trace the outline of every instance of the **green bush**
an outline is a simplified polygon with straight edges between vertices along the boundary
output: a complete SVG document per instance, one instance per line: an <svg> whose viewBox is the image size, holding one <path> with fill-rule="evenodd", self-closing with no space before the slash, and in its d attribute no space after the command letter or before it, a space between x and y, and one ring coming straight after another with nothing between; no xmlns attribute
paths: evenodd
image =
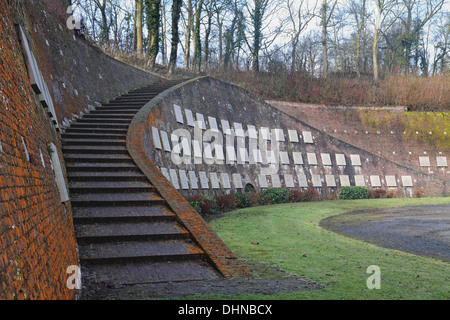
<svg viewBox="0 0 450 320"><path fill-rule="evenodd" d="M270 188L268 189L263 191L261 196L262 198L262 202L265 203L276 204L289 202L289 197L290 193L288 189L280 188Z"/></svg>
<svg viewBox="0 0 450 320"><path fill-rule="evenodd" d="M200 214L202 213L202 207L204 204L204 202L203 201L199 201L193 200L195 201L188 201L191 206Z"/></svg>
<svg viewBox="0 0 450 320"><path fill-rule="evenodd" d="M252 203L251 202L250 198L245 194L236 194L235 203L236 207L239 208L243 208L250 207Z"/></svg>
<svg viewBox="0 0 450 320"><path fill-rule="evenodd" d="M369 190L364 187L356 186L353 186L349 187L344 187L340 188L339 193L338 195L339 199L347 200L352 199L368 199L370 198L370 194Z"/></svg>

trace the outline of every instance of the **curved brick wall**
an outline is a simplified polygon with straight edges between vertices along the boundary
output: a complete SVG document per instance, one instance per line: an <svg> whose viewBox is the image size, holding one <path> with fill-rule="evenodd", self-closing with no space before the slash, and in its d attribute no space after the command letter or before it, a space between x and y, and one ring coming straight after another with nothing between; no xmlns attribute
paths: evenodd
<svg viewBox="0 0 450 320"><path fill-rule="evenodd" d="M164 93L148 114L139 114L145 123L142 128L143 146L139 146L150 160L160 168L162 174L185 196L201 193L219 195L232 192L242 192L246 185L250 184L257 190L273 187L302 188L316 188L323 197L336 193L339 187L345 185L363 185L369 188L397 189L400 194L410 196L413 188L424 187L431 194L443 194L448 192L448 183L444 180L393 162L338 139L288 115L262 101L257 100L244 90L211 78L198 78ZM234 129L230 134L225 134L227 127ZM177 136L172 142L172 133ZM208 148L215 151L209 152Z"/></svg>
<svg viewBox="0 0 450 320"><path fill-rule="evenodd" d="M64 187L65 171L61 150L60 133L41 102L30 80L30 70L20 31L23 31L54 106L54 111L60 130L70 125L70 121L82 113L94 108L97 103L106 101L129 90L159 80L155 76L128 66L107 56L66 28L68 0L20 0L14 1L0 0L0 299L74 299L76 290L69 290L65 284L68 278L67 267L78 264L77 252L73 226L71 206L60 185Z"/></svg>

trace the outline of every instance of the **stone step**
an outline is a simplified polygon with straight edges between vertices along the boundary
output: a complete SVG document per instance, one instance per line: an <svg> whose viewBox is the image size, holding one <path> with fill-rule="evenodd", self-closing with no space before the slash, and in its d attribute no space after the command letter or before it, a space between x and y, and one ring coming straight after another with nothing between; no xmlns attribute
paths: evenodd
<svg viewBox="0 0 450 320"><path fill-rule="evenodd" d="M88 123L82 123L76 122L71 124L71 128L88 129L97 129L101 128L108 129L106 128L113 129L127 129L129 125L128 123L126 124L124 123L116 124L96 122Z"/></svg>
<svg viewBox="0 0 450 320"><path fill-rule="evenodd" d="M126 141L126 134L115 134L99 133L95 134L89 133L75 133L67 132L62 135L63 140L64 139L87 139L98 140L96 139L104 140L108 139L109 140L121 140Z"/></svg>
<svg viewBox="0 0 450 320"><path fill-rule="evenodd" d="M96 146L74 145L64 145L62 149L64 154L94 154L92 153L99 154L123 154L128 155L128 152L126 146Z"/></svg>
<svg viewBox="0 0 450 320"><path fill-rule="evenodd" d="M114 106L98 106L95 111L125 111L136 112L140 110L142 108L138 106L124 106L120 107Z"/></svg>
<svg viewBox="0 0 450 320"><path fill-rule="evenodd" d="M123 116L121 115L128 116L134 116L136 112L137 112L141 109L139 108L127 109L107 108L109 109L105 108L104 109L100 109L94 110L90 112L90 115L110 115L115 117L116 116Z"/></svg>
<svg viewBox="0 0 450 320"><path fill-rule="evenodd" d="M75 234L79 245L81 244L113 242L120 241L137 241L160 240L185 239L189 239L189 233L183 228L173 221L163 222L151 222L141 221L139 222L120 222L100 223L78 224L75 225Z"/></svg>
<svg viewBox="0 0 450 320"><path fill-rule="evenodd" d="M114 181L118 182L127 181L136 181L147 182L148 180L146 176L139 172L68 172L67 175L69 180L76 182L99 181Z"/></svg>
<svg viewBox="0 0 450 320"><path fill-rule="evenodd" d="M86 224L88 223L111 222L125 222L148 221L175 221L176 215L165 206L161 205L156 205L152 206L125 206L103 207L73 207L73 218L75 223L82 223Z"/></svg>
<svg viewBox="0 0 450 320"><path fill-rule="evenodd" d="M111 139L98 139L100 138L95 139L91 138L92 139L83 139L67 138L63 138L63 144L68 146L69 145L81 145L86 146L90 145L107 146L126 146L126 139L115 139L117 140Z"/></svg>
<svg viewBox="0 0 450 320"><path fill-rule="evenodd" d="M110 106L108 107L114 106L118 107L133 106L139 106L141 107L145 105L145 103L139 102L132 102L124 101L122 102L111 102L103 104L103 106Z"/></svg>
<svg viewBox="0 0 450 320"><path fill-rule="evenodd" d="M118 262L151 261L154 262L167 261L194 260L206 258L204 252L189 240L165 240L161 241L136 241L105 243L82 245L79 246L79 255L81 264L108 264Z"/></svg>
<svg viewBox="0 0 450 320"><path fill-rule="evenodd" d="M73 207L100 206L141 206L148 205L148 206L165 204L165 200L155 193L154 192L136 193L120 193L79 193L71 194L71 202Z"/></svg>
<svg viewBox="0 0 450 320"><path fill-rule="evenodd" d="M112 124L129 124L131 121L131 117L130 119L124 118L111 118L104 116L106 117L100 117L90 118L84 117L76 121L77 124L85 124L96 123L96 124L100 123L104 123L104 122Z"/></svg>
<svg viewBox="0 0 450 320"><path fill-rule="evenodd" d="M99 112L87 114L82 118L84 119L101 118L120 119L126 119L131 120L134 116L134 114L136 113L127 111L126 113L112 113L101 111L99 111Z"/></svg>
<svg viewBox="0 0 450 320"><path fill-rule="evenodd" d="M64 158L66 163L79 163L79 162L83 163L87 162L106 163L134 163L134 162L130 155L120 154L64 154Z"/></svg>
<svg viewBox="0 0 450 320"><path fill-rule="evenodd" d="M163 282L196 281L201 281L214 280L219 278L217 272L206 263L202 261L179 261L177 262L151 262L117 263L97 265L91 265L85 269L82 265L82 273L97 283L102 283L107 282L118 286L122 285L145 284L149 284ZM117 270L121 270L120 274Z"/></svg>
<svg viewBox="0 0 450 320"><path fill-rule="evenodd" d="M94 172L115 171L119 172L124 171L133 171L140 172L140 170L137 166L132 163L125 163L121 164L115 163L88 162L87 162L81 162L77 163L71 163L65 166L67 171L88 172Z"/></svg>
<svg viewBox="0 0 450 320"><path fill-rule="evenodd" d="M155 187L148 182L130 181L115 182L109 181L89 181L87 182L69 182L69 188L71 193L110 193L119 192L126 193L149 192L155 192Z"/></svg>
<svg viewBox="0 0 450 320"><path fill-rule="evenodd" d="M65 135L67 133L79 133L100 134L124 134L126 137L127 132L128 132L127 128L118 129L112 128L88 128L90 127L85 128L71 127L65 131Z"/></svg>

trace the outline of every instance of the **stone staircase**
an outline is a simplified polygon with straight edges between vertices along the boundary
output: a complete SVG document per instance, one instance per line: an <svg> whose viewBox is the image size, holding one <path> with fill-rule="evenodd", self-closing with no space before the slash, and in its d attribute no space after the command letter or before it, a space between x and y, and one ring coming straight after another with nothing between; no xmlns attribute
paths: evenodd
<svg viewBox="0 0 450 320"><path fill-rule="evenodd" d="M79 254L84 282L101 283L105 282L112 285L137 284L171 281L204 280L216 279L220 276L207 260L204 251L195 244L190 233L177 222L176 216L134 162L127 151L126 142L127 129L134 115L150 100L164 90L174 85L174 82L164 82L133 91L105 104L76 121L63 135L63 151L66 164L76 237L79 247Z"/></svg>

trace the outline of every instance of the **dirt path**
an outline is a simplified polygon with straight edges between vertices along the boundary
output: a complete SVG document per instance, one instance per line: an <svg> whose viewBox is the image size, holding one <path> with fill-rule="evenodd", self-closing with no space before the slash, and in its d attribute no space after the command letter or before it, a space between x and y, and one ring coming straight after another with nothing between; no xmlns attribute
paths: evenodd
<svg viewBox="0 0 450 320"><path fill-rule="evenodd" d="M378 245L382 247L399 250L418 255L430 257L440 260L446 261L450 261L450 204L443 204L441 205L433 205L395 208L360 211L342 214L325 219L321 221L320 225L325 228L340 234Z"/></svg>

